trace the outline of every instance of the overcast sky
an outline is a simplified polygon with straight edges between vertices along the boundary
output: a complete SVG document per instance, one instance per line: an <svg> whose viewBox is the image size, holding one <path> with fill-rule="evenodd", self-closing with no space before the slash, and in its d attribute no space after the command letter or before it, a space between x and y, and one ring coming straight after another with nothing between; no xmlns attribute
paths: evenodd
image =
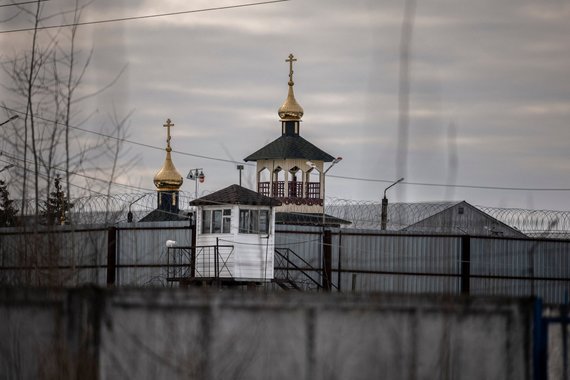
<svg viewBox="0 0 570 380"><path fill-rule="evenodd" d="M298 58L295 68L295 96L305 111L300 134L331 155L344 157L327 178L327 196L360 200L379 200L388 183L331 177L336 176L392 181L405 174L405 183L388 190L391 201L465 200L473 204L487 206L570 210L570 191L524 191L416 185L406 183L452 184L489 187L570 189L570 5L569 1L483 0L420 0L416 7L411 41L409 134L405 168L397 168L398 138L400 48L404 1L293 0L274 4L80 27L80 37L84 51L94 48L94 57L84 82L86 90L101 86L126 67L118 83L88 105L103 118L115 109L120 116L132 111L129 140L161 147L165 144L164 120L173 119L172 144L174 151L239 161L281 135L277 110L287 95L288 65L285 60L290 52ZM247 3L239 1L158 1L96 0L81 16L86 21L191 10ZM190 168L203 168L207 178L200 191L210 192L238 182L237 164L174 154L173 161L184 177ZM138 157L136 168L118 181L154 190L152 179L164 160L164 151L132 145L128 154ZM0 34L3 52L20 48L30 34ZM45 4L46 11L71 8L71 1L51 0ZM253 188L254 166L246 166L243 183ZM23 22L16 20L0 24L2 30L23 26ZM193 193L195 184L187 179L181 189ZM100 127L95 121L82 127L95 130ZM0 9L6 19L10 10Z"/></svg>

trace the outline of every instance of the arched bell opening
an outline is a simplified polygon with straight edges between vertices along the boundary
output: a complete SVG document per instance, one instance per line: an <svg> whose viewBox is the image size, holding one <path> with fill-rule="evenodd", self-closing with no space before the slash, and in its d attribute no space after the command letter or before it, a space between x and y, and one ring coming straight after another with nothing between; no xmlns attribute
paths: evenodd
<svg viewBox="0 0 570 380"><path fill-rule="evenodd" d="M307 171L305 180L306 184L306 198L311 199L321 199L321 193L322 173L315 166Z"/></svg>
<svg viewBox="0 0 570 380"><path fill-rule="evenodd" d="M286 172L279 166L273 171L273 181L272 196L279 198L285 197L285 192Z"/></svg>
<svg viewBox="0 0 570 380"><path fill-rule="evenodd" d="M290 198L304 198L303 184L304 184L303 174L304 174L302 170L296 166L289 170L290 175L290 179L288 183L288 193Z"/></svg>
<svg viewBox="0 0 570 380"><path fill-rule="evenodd" d="M269 169L265 167L263 167L258 173L257 177L258 189L258 193L259 193L265 196L271 196L270 190L271 188L271 173Z"/></svg>

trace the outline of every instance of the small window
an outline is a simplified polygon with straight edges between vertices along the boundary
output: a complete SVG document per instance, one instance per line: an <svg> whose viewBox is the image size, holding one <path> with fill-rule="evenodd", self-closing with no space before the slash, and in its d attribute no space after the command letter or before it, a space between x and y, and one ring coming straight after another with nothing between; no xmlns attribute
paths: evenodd
<svg viewBox="0 0 570 380"><path fill-rule="evenodd" d="M223 210L222 223L222 231L225 233L230 233L231 231L231 210L229 209L225 209Z"/></svg>
<svg viewBox="0 0 570 380"><path fill-rule="evenodd" d="M213 210L212 213L213 217L212 218L212 232L215 233L221 233L222 227L222 210Z"/></svg>
<svg viewBox="0 0 570 380"><path fill-rule="evenodd" d="M261 210L259 213L259 228L260 232L264 233L268 233L269 231L269 212L266 210Z"/></svg>
<svg viewBox="0 0 570 380"><path fill-rule="evenodd" d="M260 234L265 234L269 232L269 214L268 210L258 210L240 209L239 220L239 233Z"/></svg>
<svg viewBox="0 0 570 380"><path fill-rule="evenodd" d="M202 210L202 233L206 234L213 233L219 234L220 233L231 233L231 210L227 209L221 210Z"/></svg>
<svg viewBox="0 0 570 380"><path fill-rule="evenodd" d="M250 215L249 210L241 210L240 208L239 221L239 233L249 233L249 223Z"/></svg>
<svg viewBox="0 0 570 380"><path fill-rule="evenodd" d="M464 207L458 207L458 213L459 215L463 215L464 213Z"/></svg>

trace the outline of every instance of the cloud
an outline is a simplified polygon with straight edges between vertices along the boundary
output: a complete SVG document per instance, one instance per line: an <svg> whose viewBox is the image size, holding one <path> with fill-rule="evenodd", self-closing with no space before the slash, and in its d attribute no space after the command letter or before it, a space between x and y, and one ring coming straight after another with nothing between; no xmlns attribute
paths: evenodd
<svg viewBox="0 0 570 380"><path fill-rule="evenodd" d="M163 145L162 124L167 117L174 119L173 145L186 152L224 158L229 156L242 158L280 135L280 126L276 111L286 97L288 67L284 60L292 51L299 59L295 67L295 94L306 112L300 133L323 150L344 156L342 164L335 167L335 174L381 178L394 178L398 130L399 50L403 3L390 1L311 0L84 27L82 49L96 48L94 59L85 80L87 92L105 83L127 64L127 72L113 88L83 107L86 114L96 107L103 118L116 106L123 114L135 108L131 123L132 139L159 146ZM425 0L417 3L411 59L410 130L408 151L409 181L446 182L448 166L447 127L451 121L457 125L458 183L505 186L529 183L535 187L568 186L567 152L570 85L567 80L570 58L566 40L570 32L570 5L556 1L537 3L529 0L479 1ZM132 16L239 4L235 1L159 2L143 1L127 6L108 0L93 3L83 17L90 19ZM209 173L203 189L210 191L237 180L235 165L175 156L177 168L204 167ZM365 182L340 183L332 179L326 193L345 198L376 199L382 186ZM525 206L527 196L497 194L489 191L456 191L475 204ZM152 187L152 177L164 158L162 152L133 147L142 157L134 177ZM534 194L536 207L565 209L567 194ZM444 197L445 190L408 187L405 200L427 200ZM5 53L22 48L25 38L1 36ZM89 128L97 130L99 120L89 120Z"/></svg>

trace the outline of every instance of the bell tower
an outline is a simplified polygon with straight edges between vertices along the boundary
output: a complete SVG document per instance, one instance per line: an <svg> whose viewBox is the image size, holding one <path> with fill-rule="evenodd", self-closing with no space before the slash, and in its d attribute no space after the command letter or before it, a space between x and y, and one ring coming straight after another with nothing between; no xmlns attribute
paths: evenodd
<svg viewBox="0 0 570 380"><path fill-rule="evenodd" d="M301 119L304 114L304 110L296 100L294 92L293 66L297 59L291 53L285 61L289 64L288 92L285 101L278 110L279 119L281 124L281 136L275 140L244 159L246 161L255 161L257 166L256 173L257 191L261 194L279 199L282 203L280 212L322 213L324 204L324 178L323 171L325 162L332 162L336 159L300 136Z"/></svg>

